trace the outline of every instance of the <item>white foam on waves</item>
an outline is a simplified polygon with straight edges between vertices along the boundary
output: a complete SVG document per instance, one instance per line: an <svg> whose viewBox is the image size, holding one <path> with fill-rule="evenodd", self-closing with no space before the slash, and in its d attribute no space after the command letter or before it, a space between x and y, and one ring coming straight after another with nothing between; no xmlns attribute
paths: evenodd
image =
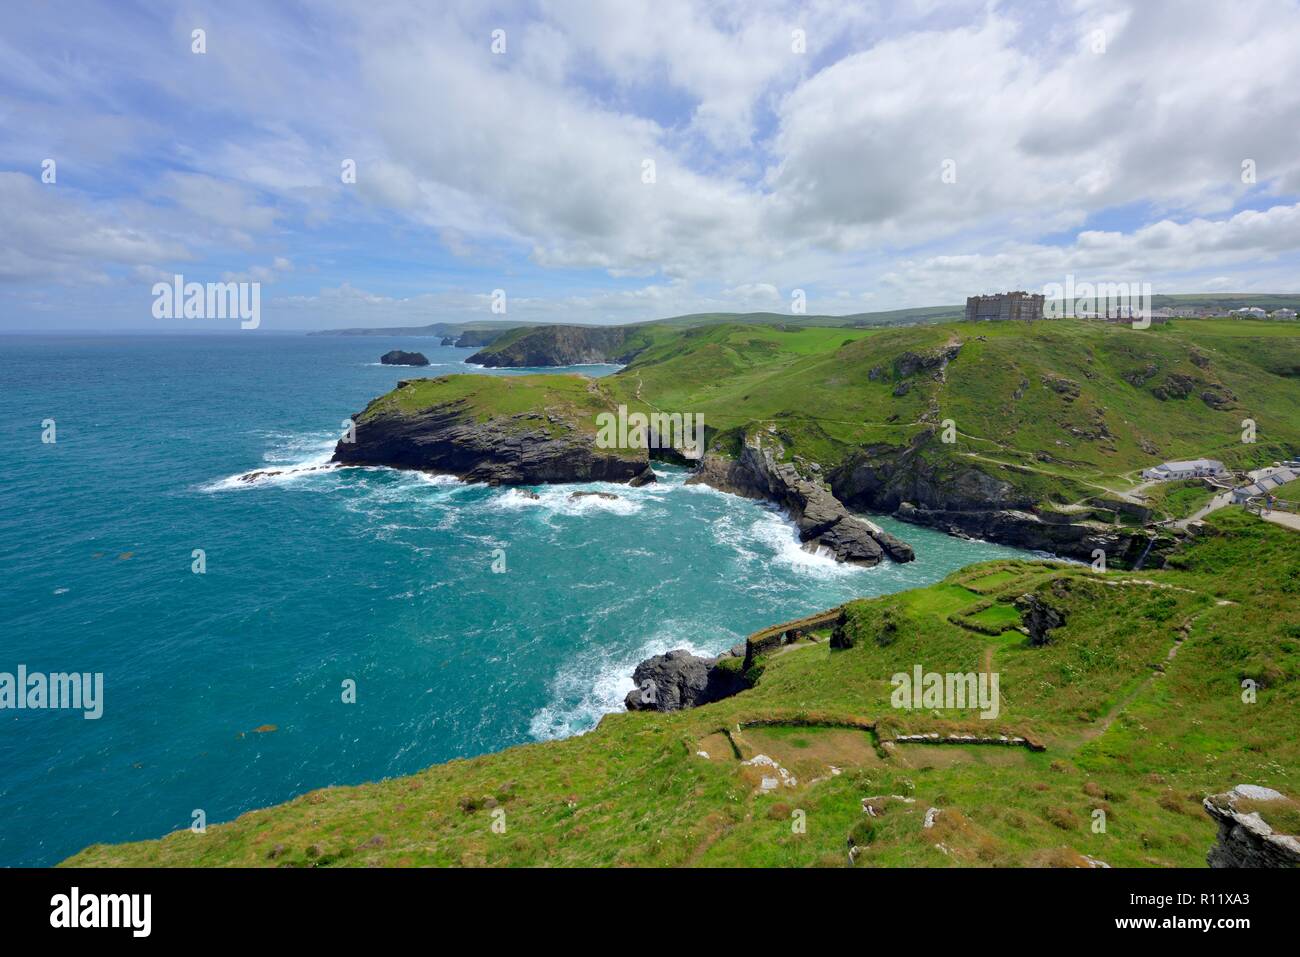
<svg viewBox="0 0 1300 957"><path fill-rule="evenodd" d="M494 497L488 506L498 511L515 512L537 509L545 513L572 516L582 516L598 512L605 512L624 516L636 514L642 510L643 504L636 493L642 491L620 485L604 483L595 483L585 486L577 487L570 485L546 486L529 490L510 488ZM604 494L588 494L575 496L575 492L598 492ZM604 495L614 495L610 499Z"/></svg>
<svg viewBox="0 0 1300 957"><path fill-rule="evenodd" d="M649 639L633 651L609 649L593 644L585 649L559 671L551 685L551 701L534 715L530 723L530 733L535 740L551 740L584 733L594 728L604 714L624 711L624 698L635 686L632 676L635 667L644 659L676 649L684 649L695 655L712 657L739 640L733 635L719 636L718 649L712 650L680 635L698 632L699 624L691 621L668 621Z"/></svg>

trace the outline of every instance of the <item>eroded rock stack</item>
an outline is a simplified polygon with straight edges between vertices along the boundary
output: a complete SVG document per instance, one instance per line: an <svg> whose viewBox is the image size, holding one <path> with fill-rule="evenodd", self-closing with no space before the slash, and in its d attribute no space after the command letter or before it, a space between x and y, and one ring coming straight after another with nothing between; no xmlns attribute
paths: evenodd
<svg viewBox="0 0 1300 957"><path fill-rule="evenodd" d="M784 507L796 524L801 541L810 547L825 547L840 561L868 565L878 564L885 555L898 562L912 561L915 556L910 545L852 513L822 484L802 477L793 464L778 462L770 449L764 446L759 436L748 438L738 457L730 458L711 453L705 455L699 471L689 480L747 497L767 499Z"/></svg>

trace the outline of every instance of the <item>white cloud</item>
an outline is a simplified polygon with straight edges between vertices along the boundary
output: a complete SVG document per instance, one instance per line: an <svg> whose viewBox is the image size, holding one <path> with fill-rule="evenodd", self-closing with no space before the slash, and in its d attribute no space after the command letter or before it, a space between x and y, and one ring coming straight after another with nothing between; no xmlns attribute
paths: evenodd
<svg viewBox="0 0 1300 957"><path fill-rule="evenodd" d="M1163 220L1128 233L1109 231L1085 231L1069 246L1017 243L991 254L942 255L898 262L882 278L882 284L896 293L918 288L944 293L933 301L957 302L972 292L1011 288L1041 289L1046 283L1063 283L1068 273L1085 282L1151 282L1157 292L1169 293L1232 289L1234 280L1217 272L1227 265L1244 265L1249 273L1265 271L1277 292L1295 291L1300 285L1290 264L1267 269L1300 246L1300 206L1277 206L1262 212L1244 211L1224 220L1198 219L1181 224Z"/></svg>
<svg viewBox="0 0 1300 957"><path fill-rule="evenodd" d="M231 235L245 240L250 233L270 231L280 213L275 208L261 203L253 190L241 184L204 174L173 171L164 176L158 188L158 194L177 204L184 214L192 218L192 225L215 227L229 231Z"/></svg>
<svg viewBox="0 0 1300 957"><path fill-rule="evenodd" d="M55 21L26 17L0 45L1 110L0 160L27 163L57 147L63 168L98 184L96 192L45 192L27 176L0 181L15 223L0 230L0 281L103 281L118 269L165 272L186 256L297 286L316 269L337 293L315 297L359 310L478 309L470 283L430 273L426 297L405 249L433 249L492 288L522 271L560 276L511 301L534 315L597 321L699 310L775 307L791 287L809 290L809 309L867 301L875 308L955 301L974 289L1057 280L1065 273L1111 272L1168 283L1286 282L1300 254L1295 205L1300 189L1300 14L1290 0L1059 0L1053 3L891 3L542 0L525 8L458 0L415 11L396 5L320 4L307 15L251 2L198 8L209 31L209 54L187 52L194 10L121 22L88 5L65 38L78 57L45 56ZM351 262L388 257L401 265L353 273ZM490 31L507 29L508 54L491 54ZM356 185L339 181L342 159L357 160ZM808 53L790 50L793 28L806 30ZM1242 182L1242 161L1254 161L1258 183ZM644 160L654 161L654 183L643 182ZM957 181L942 181L948 159Z"/></svg>
<svg viewBox="0 0 1300 957"><path fill-rule="evenodd" d="M106 282L108 267L145 265L159 260L185 258L188 254L183 245L164 236L149 233L123 220L108 205L95 203L68 187L42 183L21 173L0 172L0 208L3 212L3 224L0 228L0 280L51 280L61 282Z"/></svg>
<svg viewBox="0 0 1300 957"><path fill-rule="evenodd" d="M274 283L285 273L292 271L294 265L285 257L276 257L270 265L251 265L247 270L238 272L230 271L223 273L221 278L223 282L256 282L268 284Z"/></svg>

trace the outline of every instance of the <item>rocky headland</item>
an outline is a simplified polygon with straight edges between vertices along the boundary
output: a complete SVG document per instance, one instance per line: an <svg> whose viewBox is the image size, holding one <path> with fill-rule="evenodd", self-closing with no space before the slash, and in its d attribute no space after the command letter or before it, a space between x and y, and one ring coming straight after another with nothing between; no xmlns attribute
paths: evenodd
<svg viewBox="0 0 1300 957"><path fill-rule="evenodd" d="M709 658L694 655L685 650L677 649L642 661L633 672L635 688L626 695L625 706L628 710L676 711L714 702L729 697L750 686L740 668L744 658L743 644L720 656Z"/></svg>
<svg viewBox="0 0 1300 957"><path fill-rule="evenodd" d="M634 328L622 326L606 327L582 326L543 326L516 330L469 357L468 362L488 367L532 368L601 363L625 363L645 346L638 338Z"/></svg>
<svg viewBox="0 0 1300 957"><path fill-rule="evenodd" d="M605 408L609 400L594 382L574 376L534 376L497 380L482 376L448 376L435 379L404 381L355 417L355 441L339 440L332 461L344 465L380 465L456 475L464 480L510 485L597 481L644 483L653 478L646 450L599 449L593 424L595 412ZM528 393L523 403L506 402L517 393ZM510 411L516 403L527 407L527 411Z"/></svg>

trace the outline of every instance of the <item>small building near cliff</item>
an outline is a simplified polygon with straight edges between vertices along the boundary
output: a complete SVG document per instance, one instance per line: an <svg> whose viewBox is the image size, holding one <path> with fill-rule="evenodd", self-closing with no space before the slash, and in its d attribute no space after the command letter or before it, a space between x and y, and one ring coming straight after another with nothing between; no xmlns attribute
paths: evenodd
<svg viewBox="0 0 1300 957"><path fill-rule="evenodd" d="M1167 462L1143 471L1142 476L1148 479L1160 481L1172 481L1217 476L1227 472L1221 461L1206 459Z"/></svg>

